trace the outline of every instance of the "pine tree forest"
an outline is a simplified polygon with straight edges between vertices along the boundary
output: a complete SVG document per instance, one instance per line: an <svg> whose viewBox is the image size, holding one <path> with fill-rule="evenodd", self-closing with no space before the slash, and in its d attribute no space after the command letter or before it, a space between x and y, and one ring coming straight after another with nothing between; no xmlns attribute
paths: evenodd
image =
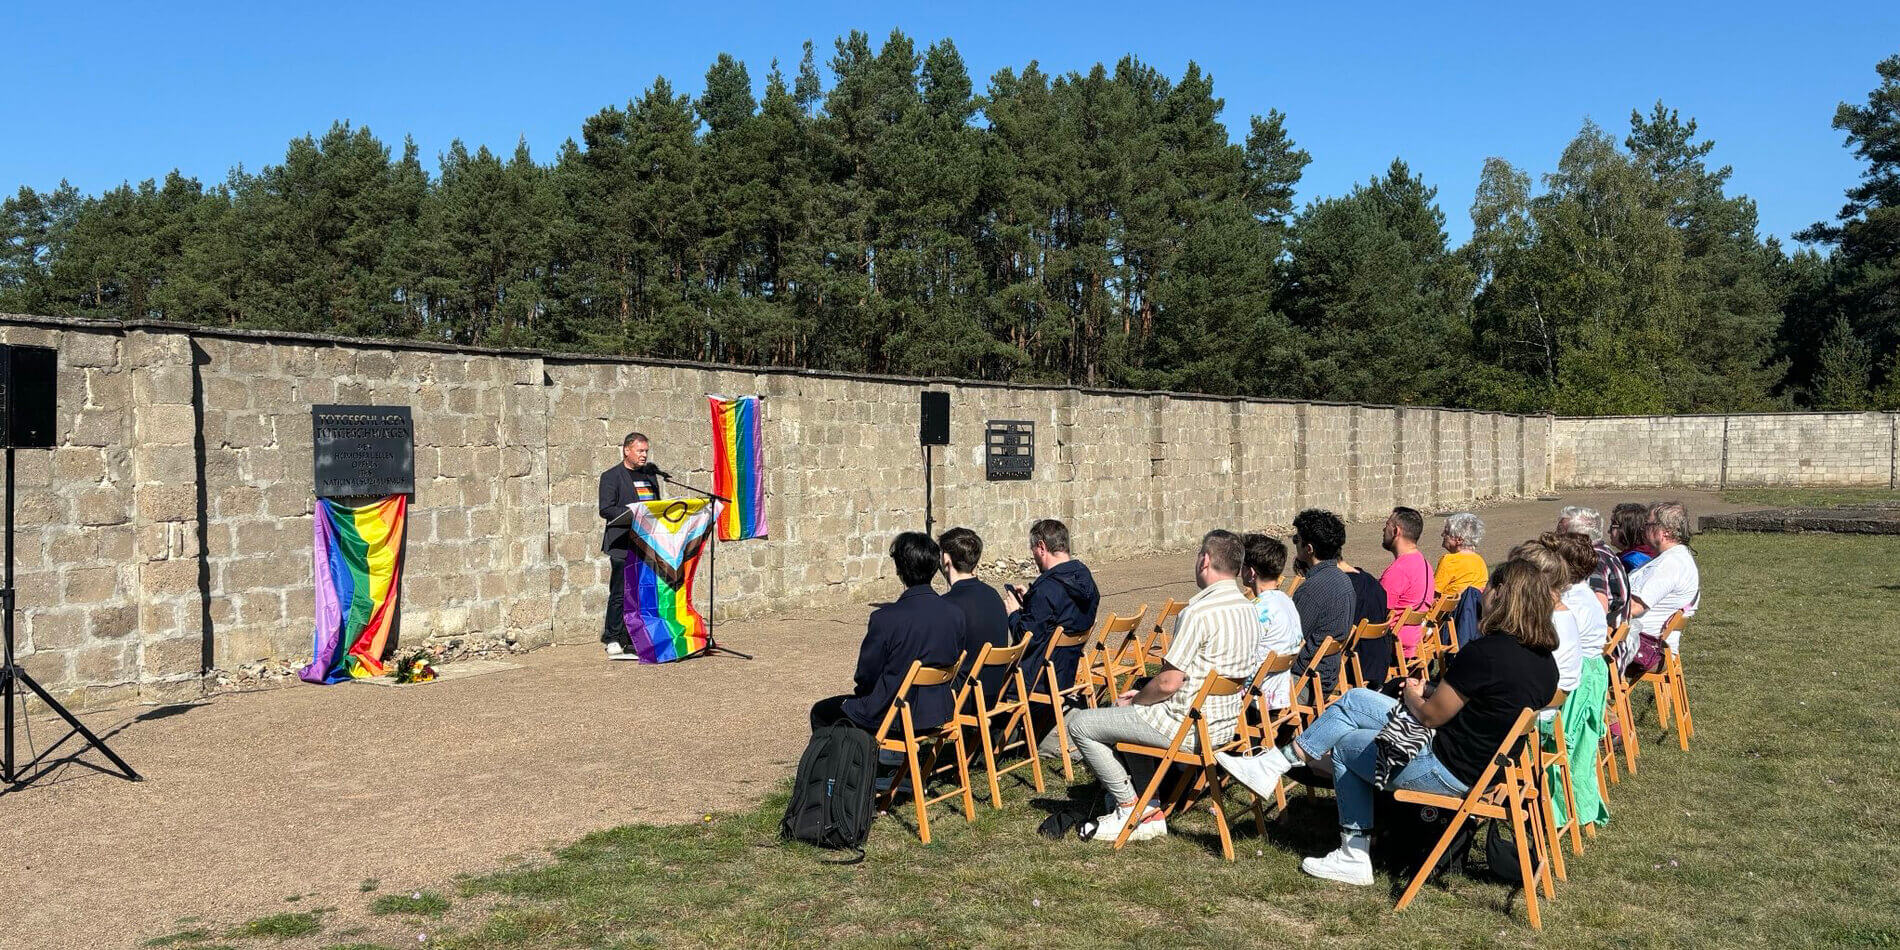
<svg viewBox="0 0 1900 950"><path fill-rule="evenodd" d="M695 90L658 79L636 99L590 116L550 160L519 144L509 156L455 143L428 168L410 140L396 146L347 121L290 143L281 162L208 184L176 173L94 195L22 187L0 207L0 312L188 323L827 370L1573 414L1900 407L1900 54L1880 62L1865 102L1841 104L1832 122L1865 168L1839 212L1797 236L1814 247L1791 254L1758 232L1756 211L1693 120L1659 102L1632 112L1626 130L1585 123L1545 171L1488 160L1468 209L1472 238L1451 247L1439 190L1397 158L1345 194L1294 203L1308 155L1286 114L1252 115L1238 136L1209 77L1191 62L1175 77L1133 58L1064 75L1004 68L978 90L954 44L851 33L822 61L810 42L791 71L771 63L760 98L748 65L721 54Z"/></svg>

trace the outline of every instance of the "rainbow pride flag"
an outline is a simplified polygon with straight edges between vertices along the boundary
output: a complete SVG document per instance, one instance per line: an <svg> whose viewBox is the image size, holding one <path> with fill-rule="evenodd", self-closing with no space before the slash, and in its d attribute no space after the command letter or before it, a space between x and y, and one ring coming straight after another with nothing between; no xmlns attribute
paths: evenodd
<svg viewBox="0 0 1900 950"><path fill-rule="evenodd" d="M318 498L313 516L314 551L313 568L316 599L313 661L299 672L302 679L312 683L336 683L347 679L378 676L384 672L382 660L388 640L398 623L397 597L403 557L407 495L399 494L365 506L351 507L328 498Z"/></svg>
<svg viewBox="0 0 1900 950"><path fill-rule="evenodd" d="M709 642L706 621L692 604L691 593L696 568L715 517L714 503L705 498L642 502L632 505L632 519L629 528L630 556L626 559L624 598L625 622L631 642L640 663L661 663L684 659L704 650Z"/></svg>
<svg viewBox="0 0 1900 950"><path fill-rule="evenodd" d="M714 493L733 501L721 511L718 521L718 540L737 540L768 536L764 508L764 491L761 425L761 398L756 396L729 397L708 395L712 426Z"/></svg>

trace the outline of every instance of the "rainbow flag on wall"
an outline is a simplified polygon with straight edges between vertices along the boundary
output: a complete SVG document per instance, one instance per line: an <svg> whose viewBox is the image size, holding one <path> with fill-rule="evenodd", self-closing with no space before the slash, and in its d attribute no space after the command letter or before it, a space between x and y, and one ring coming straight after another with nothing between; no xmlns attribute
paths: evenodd
<svg viewBox="0 0 1900 950"><path fill-rule="evenodd" d="M630 554L626 561L624 606L627 631L640 663L665 663L686 658L706 649L708 638L707 623L691 602L691 593L696 567L715 518L714 503L705 498L643 502L633 505L629 530Z"/></svg>
<svg viewBox="0 0 1900 950"><path fill-rule="evenodd" d="M300 672L301 679L313 683L336 683L347 679L378 676L384 672L382 660L389 637L397 626L399 579L403 558L407 495L399 494L365 506L353 507L319 496L313 515L315 610L313 661Z"/></svg>
<svg viewBox="0 0 1900 950"><path fill-rule="evenodd" d="M712 426L714 493L733 501L723 509L718 519L718 540L737 540L768 536L764 508L764 489L761 426L762 402L758 396L729 397L708 395Z"/></svg>

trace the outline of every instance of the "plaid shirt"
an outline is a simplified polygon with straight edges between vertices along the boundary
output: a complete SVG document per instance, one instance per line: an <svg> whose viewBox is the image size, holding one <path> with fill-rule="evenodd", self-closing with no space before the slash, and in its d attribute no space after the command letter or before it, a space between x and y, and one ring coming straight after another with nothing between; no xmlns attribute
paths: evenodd
<svg viewBox="0 0 1900 950"><path fill-rule="evenodd" d="M1611 631L1627 618L1629 597L1628 576L1627 570L1615 552L1602 542L1593 544L1597 555L1597 569L1587 580L1592 591L1604 595L1608 601L1606 620Z"/></svg>

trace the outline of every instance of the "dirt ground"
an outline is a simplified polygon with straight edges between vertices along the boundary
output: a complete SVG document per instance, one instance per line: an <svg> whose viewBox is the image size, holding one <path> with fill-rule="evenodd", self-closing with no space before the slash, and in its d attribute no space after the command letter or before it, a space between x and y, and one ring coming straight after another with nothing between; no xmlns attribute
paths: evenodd
<svg viewBox="0 0 1900 950"><path fill-rule="evenodd" d="M182 915L237 921L289 909L287 895L351 893L368 878L388 892L442 882L618 824L682 820L748 804L789 775L805 737L809 704L846 688L869 604L720 625L720 640L757 656L754 662L722 657L656 667L604 662L597 645L555 646L513 659L521 668L414 687L391 688L354 684L221 695L194 705L102 711L85 719L147 777L136 785L74 765L25 790L0 795L0 890L6 898L0 948L121 947L173 929ZM1103 610L1121 612L1194 592L1186 553L1096 563L1084 552L1104 593ZM1612 505L1628 496L1576 492L1557 502L1518 502L1485 508L1487 556L1495 560L1514 542L1548 528L1561 504ZM1387 563L1376 528L1353 527L1347 558L1376 570ZM1671 492L1697 515L1738 509L1707 493ZM56 735L53 721L34 721L36 739ZM1429 520L1428 554L1435 557L1439 519Z"/></svg>

